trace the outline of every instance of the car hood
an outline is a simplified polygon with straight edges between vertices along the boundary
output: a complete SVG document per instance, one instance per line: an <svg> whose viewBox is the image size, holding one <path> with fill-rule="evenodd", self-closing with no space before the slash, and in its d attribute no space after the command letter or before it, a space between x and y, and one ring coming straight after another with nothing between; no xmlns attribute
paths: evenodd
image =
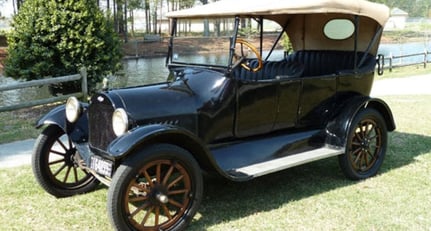
<svg viewBox="0 0 431 231"><path fill-rule="evenodd" d="M179 117L188 117L188 120L192 119L203 106L210 101L216 99L222 92L229 79L225 77L223 73L210 70L191 68L184 68L186 69L176 70L176 79L172 82L120 89L112 90L102 93L103 97L109 98L114 108L124 108L132 120L138 125L148 123L175 123Z"/></svg>

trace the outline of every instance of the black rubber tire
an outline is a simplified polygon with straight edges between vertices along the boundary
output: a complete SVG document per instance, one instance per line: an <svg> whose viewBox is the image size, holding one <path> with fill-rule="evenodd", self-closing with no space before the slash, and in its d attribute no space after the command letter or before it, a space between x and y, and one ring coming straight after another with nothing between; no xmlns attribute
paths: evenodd
<svg viewBox="0 0 431 231"><path fill-rule="evenodd" d="M202 174L199 165L189 152L177 146L166 144L156 144L145 148L124 161L118 168L115 173L110 187L108 193L108 214L111 222L115 229L120 230L184 230L191 221L201 203L203 191L203 183ZM162 195L165 196L164 200L156 195ZM148 220L144 217L151 216ZM132 215L135 211L138 214Z"/></svg>
<svg viewBox="0 0 431 231"><path fill-rule="evenodd" d="M61 128L55 125L48 125L42 132L36 140L31 162L34 175L38 183L45 191L58 198L71 196L86 193L95 189L100 183L94 176L80 168L75 162L73 157L78 154L70 139Z"/></svg>
<svg viewBox="0 0 431 231"><path fill-rule="evenodd" d="M353 180L359 180L368 178L376 175L378 172L383 162L386 153L387 141L387 127L385 121L380 113L374 109L370 108L366 108L357 113L350 126L347 138L345 154L339 156L339 163L342 170L346 177Z"/></svg>

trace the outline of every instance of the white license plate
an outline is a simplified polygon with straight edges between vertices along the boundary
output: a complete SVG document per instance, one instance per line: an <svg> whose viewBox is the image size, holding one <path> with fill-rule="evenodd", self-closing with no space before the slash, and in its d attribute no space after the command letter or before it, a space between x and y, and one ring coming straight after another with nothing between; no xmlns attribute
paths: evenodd
<svg viewBox="0 0 431 231"><path fill-rule="evenodd" d="M111 177L112 171L112 166L113 166L112 162L103 159L97 156L91 156L90 159L90 168L97 172L98 173L106 176Z"/></svg>

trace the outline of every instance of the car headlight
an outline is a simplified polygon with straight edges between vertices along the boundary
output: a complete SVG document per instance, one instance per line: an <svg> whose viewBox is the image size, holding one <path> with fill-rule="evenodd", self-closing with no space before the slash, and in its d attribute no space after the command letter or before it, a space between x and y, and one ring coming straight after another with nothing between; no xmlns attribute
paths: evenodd
<svg viewBox="0 0 431 231"><path fill-rule="evenodd" d="M128 117L126 112L123 108L119 108L115 110L112 117L112 124L113 130L115 134L117 137L122 135L126 132L127 132L129 124L128 121Z"/></svg>
<svg viewBox="0 0 431 231"><path fill-rule="evenodd" d="M65 111L67 120L71 123L72 123L76 122L81 114L82 110L81 104L80 104L79 100L75 97L69 97L67 100L65 107Z"/></svg>

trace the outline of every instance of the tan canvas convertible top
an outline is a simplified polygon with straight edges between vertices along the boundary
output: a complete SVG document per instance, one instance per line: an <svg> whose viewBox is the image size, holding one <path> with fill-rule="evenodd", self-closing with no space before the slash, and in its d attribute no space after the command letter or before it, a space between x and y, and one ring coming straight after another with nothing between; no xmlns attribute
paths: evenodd
<svg viewBox="0 0 431 231"><path fill-rule="evenodd" d="M389 9L384 5L370 2L363 0L283 0L222 0L217 2L188 9L173 12L169 12L167 16L171 18L201 18L239 16L261 16L274 19L274 16L279 15L333 13L338 13L370 17L383 26L386 22L389 16Z"/></svg>
<svg viewBox="0 0 431 231"><path fill-rule="evenodd" d="M276 22L285 29L288 34L294 50L328 50L361 51L376 55L383 27L389 17L389 8L382 4L378 4L363 0L221 0L217 2L199 6L192 8L169 13L168 17L172 18L189 19L217 18L222 17L262 17ZM346 39L335 40L327 37L323 31L327 23L335 19L345 19L355 23L357 34Z"/></svg>

